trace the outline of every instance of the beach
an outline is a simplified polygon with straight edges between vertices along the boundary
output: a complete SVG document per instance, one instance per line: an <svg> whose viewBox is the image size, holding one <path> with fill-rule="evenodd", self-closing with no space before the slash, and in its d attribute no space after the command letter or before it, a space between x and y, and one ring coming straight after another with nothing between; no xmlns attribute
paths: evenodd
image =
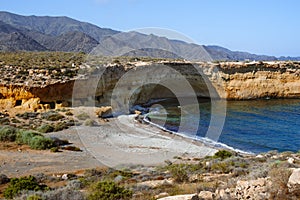
<svg viewBox="0 0 300 200"><path fill-rule="evenodd" d="M39 151L30 149L29 147L24 146L8 149L4 149L0 151L0 168L1 172L10 176L21 176L43 172L49 174L62 174L70 172L74 172L92 168L108 166L109 167L123 167L135 165L154 166L165 163L166 160L173 161L178 157L195 158L199 158L214 154L217 150L207 146L199 142L166 132L154 127L137 122L134 115L123 115L116 118L112 118L107 122L102 122L100 125L91 127L87 126L74 126L66 130L45 134L49 137L56 137L67 140L75 146L80 148L83 151L77 152L62 150L63 152L53 153L48 150Z"/></svg>

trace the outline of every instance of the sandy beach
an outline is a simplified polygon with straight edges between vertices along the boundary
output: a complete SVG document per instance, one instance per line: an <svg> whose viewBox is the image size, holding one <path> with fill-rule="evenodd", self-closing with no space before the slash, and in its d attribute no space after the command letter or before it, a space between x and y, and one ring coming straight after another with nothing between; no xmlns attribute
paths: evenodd
<svg viewBox="0 0 300 200"><path fill-rule="evenodd" d="M81 139L84 146L95 158L105 165L112 167L127 165L155 165L163 163L167 160L171 160L175 157L202 157L214 154L216 150L199 142L176 135L165 132L155 127L149 125L141 124L134 119L136 115L122 115L112 120L108 123L99 127L82 127L84 126L77 127L78 134Z"/></svg>
<svg viewBox="0 0 300 200"><path fill-rule="evenodd" d="M113 118L108 122L102 123L101 125L92 127L84 126L76 126L66 130L47 134L47 136L69 140L73 145L78 147L82 150L81 152L63 151L59 153L52 153L48 150L44 151L40 151L32 150L25 146L16 149L4 150L0 150L0 172L12 176L19 176L43 172L44 173L55 173L59 174L103 166L115 167L137 165L153 166L164 163L167 159L171 161L177 156L181 157L198 158L214 154L216 150L198 142L165 132L149 125L141 124L134 119L134 115L124 116Z"/></svg>

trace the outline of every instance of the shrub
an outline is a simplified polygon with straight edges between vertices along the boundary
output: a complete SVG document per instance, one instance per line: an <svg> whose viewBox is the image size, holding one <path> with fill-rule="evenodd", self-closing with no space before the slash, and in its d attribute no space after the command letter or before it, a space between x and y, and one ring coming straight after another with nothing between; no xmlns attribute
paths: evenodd
<svg viewBox="0 0 300 200"><path fill-rule="evenodd" d="M54 128L54 132L63 130L68 128L67 124L64 122L60 122L56 124Z"/></svg>
<svg viewBox="0 0 300 200"><path fill-rule="evenodd" d="M211 165L211 170L215 171L216 172L228 173L232 171L233 169L233 165L235 164L228 162L218 162Z"/></svg>
<svg viewBox="0 0 300 200"><path fill-rule="evenodd" d="M214 158L219 158L223 160L227 158L231 157L234 155L230 152L225 150L219 150L219 151L215 153Z"/></svg>
<svg viewBox="0 0 300 200"><path fill-rule="evenodd" d="M31 197L33 196L34 197L32 200L35 198L39 198L36 200L41 200L39 199L46 200L82 200L86 199L83 194L83 193L79 191L72 188L66 187L62 187L64 188L59 188L54 190L44 191L31 191L23 192L23 193L19 199L22 200L27 200Z"/></svg>
<svg viewBox="0 0 300 200"><path fill-rule="evenodd" d="M3 127L0 130L0 141L8 142L12 142L16 140L16 136L17 132L16 134L17 129L13 127L7 126Z"/></svg>
<svg viewBox="0 0 300 200"><path fill-rule="evenodd" d="M21 191L25 190L26 191L31 190L35 191L48 189L46 185L40 185L33 176L29 176L29 177L16 178L12 178L8 186L5 190L4 193L4 197L10 199L11 199L20 194Z"/></svg>
<svg viewBox="0 0 300 200"><path fill-rule="evenodd" d="M68 188L76 190L81 189L82 189L84 185L83 184L80 180L72 180L68 182L67 185Z"/></svg>
<svg viewBox="0 0 300 200"><path fill-rule="evenodd" d="M36 118L39 114L40 113L30 112L26 112L22 114L18 113L16 116L23 119Z"/></svg>
<svg viewBox="0 0 300 200"><path fill-rule="evenodd" d="M48 124L43 124L45 125L41 125L41 126L37 128L37 132L38 131L42 133L46 133L53 132L54 131L54 127L53 126Z"/></svg>
<svg viewBox="0 0 300 200"><path fill-rule="evenodd" d="M86 119L84 123L85 126L95 126L96 124L96 122L94 120L90 119Z"/></svg>
<svg viewBox="0 0 300 200"><path fill-rule="evenodd" d="M89 118L90 118L88 114L83 112L83 113L78 114L76 117L80 120L85 120Z"/></svg>
<svg viewBox="0 0 300 200"><path fill-rule="evenodd" d="M16 141L17 142L21 144L27 144L29 145L32 138L36 136L39 136L40 134L29 130L23 131L25 130L19 130L17 134Z"/></svg>
<svg viewBox="0 0 300 200"><path fill-rule="evenodd" d="M133 193L129 190L122 187L113 182L109 181L99 181L93 188L92 186L93 192L88 195L88 200L120 200L120 199L124 200L129 199L131 198Z"/></svg>
<svg viewBox="0 0 300 200"><path fill-rule="evenodd" d="M272 185L270 189L271 199L285 199L285 197L289 196L288 194L289 192L287 184L290 176L292 172L291 171L291 170L285 168L281 168L276 166L274 168L269 171L269 175L272 182Z"/></svg>
<svg viewBox="0 0 300 200"><path fill-rule="evenodd" d="M170 172L172 176L175 180L175 181L179 183L184 182L188 180L188 170L186 165L184 164L172 164L174 165L170 165L169 168Z"/></svg>
<svg viewBox="0 0 300 200"><path fill-rule="evenodd" d="M47 120L50 121L57 121L63 118L64 118L64 116L60 114L53 111L50 111L42 114L42 118Z"/></svg>
<svg viewBox="0 0 300 200"><path fill-rule="evenodd" d="M42 150L49 149L54 146L54 145L53 141L49 138L48 138L41 136L35 136L30 140L29 145L32 149Z"/></svg>

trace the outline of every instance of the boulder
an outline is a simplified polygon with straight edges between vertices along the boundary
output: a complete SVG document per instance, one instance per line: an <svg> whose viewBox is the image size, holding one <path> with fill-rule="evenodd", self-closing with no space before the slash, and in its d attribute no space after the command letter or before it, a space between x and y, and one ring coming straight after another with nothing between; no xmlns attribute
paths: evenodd
<svg viewBox="0 0 300 200"><path fill-rule="evenodd" d="M164 198L162 197L167 197L170 195L166 192L162 192L162 193L157 194L159 195L155 195L155 199Z"/></svg>
<svg viewBox="0 0 300 200"><path fill-rule="evenodd" d="M61 180L68 180L69 176L68 178L68 174L63 174L61 178L63 179Z"/></svg>
<svg viewBox="0 0 300 200"><path fill-rule="evenodd" d="M287 186L288 186L290 192L299 191L300 189L300 168L296 168L298 169L294 169L292 173L289 178Z"/></svg>
<svg viewBox="0 0 300 200"><path fill-rule="evenodd" d="M11 180L4 174L0 174L0 185L3 184L5 184L9 182Z"/></svg>
<svg viewBox="0 0 300 200"><path fill-rule="evenodd" d="M229 188L225 189L217 189L215 192L215 198L213 199L217 199L228 200L235 199L235 189L233 188Z"/></svg>
<svg viewBox="0 0 300 200"><path fill-rule="evenodd" d="M98 117L101 118L105 118L112 117L112 107L110 106L103 106L98 108L97 108L95 112Z"/></svg>
<svg viewBox="0 0 300 200"><path fill-rule="evenodd" d="M39 109L41 109L40 100L40 98L32 98L28 100L23 103L21 107L22 107L22 109L26 110L30 110L35 111Z"/></svg>
<svg viewBox="0 0 300 200"><path fill-rule="evenodd" d="M169 196L167 197L157 199L159 200L199 200L199 198L197 194L187 194L183 195Z"/></svg>
<svg viewBox="0 0 300 200"><path fill-rule="evenodd" d="M156 180L146 181L139 183L138 182L138 186L142 186L152 188L156 188L162 186L168 186L173 185L173 181L171 180L163 179L165 180Z"/></svg>
<svg viewBox="0 0 300 200"><path fill-rule="evenodd" d="M289 185L293 185L298 184L300 185L300 168L296 168L298 169L294 169L292 173L289 178L288 183Z"/></svg>
<svg viewBox="0 0 300 200"><path fill-rule="evenodd" d="M288 163L293 164L294 164L295 160L294 158L289 157L287 160Z"/></svg>
<svg viewBox="0 0 300 200"><path fill-rule="evenodd" d="M215 194L209 191L201 191L198 196L200 198L198 199L209 200L213 200L215 195Z"/></svg>

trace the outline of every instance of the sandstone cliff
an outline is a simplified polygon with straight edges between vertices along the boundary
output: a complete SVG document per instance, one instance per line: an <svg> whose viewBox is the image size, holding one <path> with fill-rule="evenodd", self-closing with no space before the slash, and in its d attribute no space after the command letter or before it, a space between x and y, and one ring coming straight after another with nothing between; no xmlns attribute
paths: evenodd
<svg viewBox="0 0 300 200"><path fill-rule="evenodd" d="M243 63L239 62L235 63L231 62L219 63L199 63L162 61L160 62L136 62L124 64L108 64L99 69L88 70L90 73L80 74L70 79L65 79L52 81L48 79L47 81L40 85L34 82L30 84L24 82L1 80L0 84L0 100L2 109L8 109L16 106L25 109L43 109L51 107L85 105L110 105L112 99L121 99L123 104L146 103L149 99L171 97L183 97L195 96L200 97L223 98L233 100L238 100L264 98L300 98L300 63L296 62L261 62ZM34 79L36 72L29 72L26 79Z"/></svg>

